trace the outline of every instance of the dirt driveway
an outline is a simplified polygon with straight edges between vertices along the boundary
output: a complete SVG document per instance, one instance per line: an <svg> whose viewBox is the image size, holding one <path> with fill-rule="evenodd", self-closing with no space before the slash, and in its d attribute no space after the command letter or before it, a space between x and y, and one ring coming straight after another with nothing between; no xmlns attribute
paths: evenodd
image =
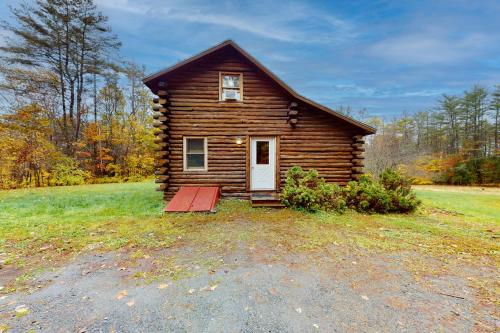
<svg viewBox="0 0 500 333"><path fill-rule="evenodd" d="M262 244L249 246L242 240L238 246L225 249L224 254L211 253L186 245L142 255L133 261L128 253L118 252L99 254L88 252L79 256L71 263L57 270L43 274L32 281L33 288L30 294L20 293L10 294L0 299L0 320L8 325L10 332L38 331L43 332L450 332L495 331L499 327L493 316L494 308L481 305L474 290L467 286L467 280L453 276L417 277L405 268L406 262L423 259L415 253L392 255L374 255L363 250L348 250L333 244L323 251L312 253L292 253L278 247L269 248Z"/></svg>

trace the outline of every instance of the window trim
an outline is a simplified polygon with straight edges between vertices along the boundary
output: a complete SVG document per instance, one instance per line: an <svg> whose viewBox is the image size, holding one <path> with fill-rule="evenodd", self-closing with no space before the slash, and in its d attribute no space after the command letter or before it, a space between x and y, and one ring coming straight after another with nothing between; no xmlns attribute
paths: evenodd
<svg viewBox="0 0 500 333"><path fill-rule="evenodd" d="M184 136L183 139L183 171L186 172L193 172L208 171L208 142L207 137L197 136ZM202 168L188 168L187 165L187 140L189 139L203 139L204 141L204 167Z"/></svg>
<svg viewBox="0 0 500 333"><path fill-rule="evenodd" d="M219 102L230 103L242 103L244 98L243 93L243 73L239 72L221 71L219 73ZM223 82L223 76L225 75L238 76L240 77L240 84L239 88L240 98L239 100L223 100L222 98L223 86L222 88Z"/></svg>

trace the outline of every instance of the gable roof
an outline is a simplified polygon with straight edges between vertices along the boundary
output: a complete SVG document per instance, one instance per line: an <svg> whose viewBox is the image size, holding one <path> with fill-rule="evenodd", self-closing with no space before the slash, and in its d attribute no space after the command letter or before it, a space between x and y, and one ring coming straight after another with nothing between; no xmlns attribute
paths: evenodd
<svg viewBox="0 0 500 333"><path fill-rule="evenodd" d="M143 83L146 84L151 90L153 87L153 82L161 77L177 70L191 63L226 47L231 47L241 54L245 58L263 72L290 95L305 104L330 114L363 130L367 134L372 134L376 133L376 129L371 126L335 111L325 106L315 102L299 94L273 73L233 41L231 40L227 40L189 58L179 62L172 66L152 74L143 79Z"/></svg>

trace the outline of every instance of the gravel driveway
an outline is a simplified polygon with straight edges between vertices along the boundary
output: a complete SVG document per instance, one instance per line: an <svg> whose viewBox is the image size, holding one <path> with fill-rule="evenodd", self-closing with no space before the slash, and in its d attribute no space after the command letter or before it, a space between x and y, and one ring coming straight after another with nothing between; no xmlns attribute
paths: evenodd
<svg viewBox="0 0 500 333"><path fill-rule="evenodd" d="M218 262L211 268L198 265L200 258L196 249L186 247L145 256L126 268L125 253L87 254L81 255L68 265L55 271L43 274L33 282L37 289L30 294L10 294L0 300L0 322L6 323L12 332L38 331L43 332L443 332L494 331L497 324L486 308L478 306L475 293L463 280L451 276L431 277L419 281L401 265L404 255L374 255L360 251L355 254L331 248L321 253L294 253L264 247L248 248L243 244L238 249L229 249L221 256L214 255L211 259ZM181 258L176 262L189 272L182 278L157 277L146 280L141 272L149 270L155 258L160 255Z"/></svg>

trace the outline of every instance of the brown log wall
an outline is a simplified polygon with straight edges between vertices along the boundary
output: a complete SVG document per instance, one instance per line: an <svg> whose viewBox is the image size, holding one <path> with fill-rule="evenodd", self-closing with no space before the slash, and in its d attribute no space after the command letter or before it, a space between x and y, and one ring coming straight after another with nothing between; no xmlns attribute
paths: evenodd
<svg viewBox="0 0 500 333"><path fill-rule="evenodd" d="M211 185L222 186L222 196L247 198L248 194L246 188L246 154L247 136L258 135L280 136L279 160L281 186L287 169L295 165L299 165L306 169L314 168L328 181L344 185L352 178L354 164L359 165L358 156L354 162L353 150L359 150L352 144L362 140L353 137L361 131L353 126L319 110L312 109L299 103L291 105L293 110L298 109L298 114L292 112L293 125L289 114L291 102L296 102L255 67L233 51L224 50L177 73L172 74L167 80L168 92L168 118L169 176L164 197L169 198L183 185ZM208 141L208 171L183 171L183 136L205 136ZM243 92L244 100L240 102L219 102L219 71L238 72L243 73ZM235 144L238 137L243 138L243 145Z"/></svg>

